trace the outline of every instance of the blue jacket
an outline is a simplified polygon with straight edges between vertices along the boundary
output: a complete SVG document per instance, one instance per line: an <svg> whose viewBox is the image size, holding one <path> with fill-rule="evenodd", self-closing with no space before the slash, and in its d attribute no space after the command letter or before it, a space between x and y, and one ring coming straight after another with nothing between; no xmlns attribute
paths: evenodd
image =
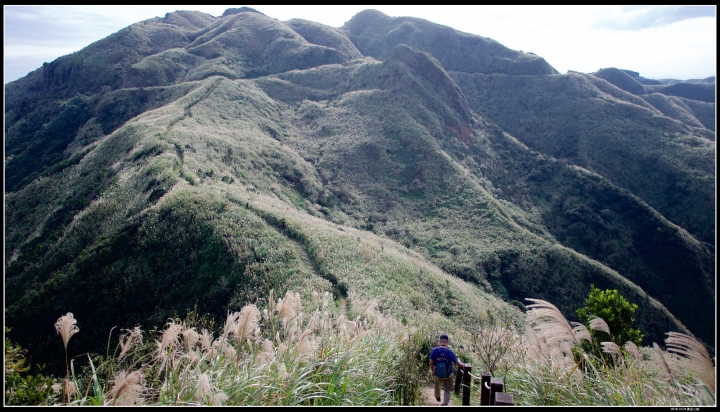
<svg viewBox="0 0 720 412"><path fill-rule="evenodd" d="M430 360L435 364L437 363L437 359L441 357L447 359L451 362L450 367L452 368L454 364L458 363L459 361L456 355L452 350L447 347L438 346L432 349L430 355Z"/></svg>

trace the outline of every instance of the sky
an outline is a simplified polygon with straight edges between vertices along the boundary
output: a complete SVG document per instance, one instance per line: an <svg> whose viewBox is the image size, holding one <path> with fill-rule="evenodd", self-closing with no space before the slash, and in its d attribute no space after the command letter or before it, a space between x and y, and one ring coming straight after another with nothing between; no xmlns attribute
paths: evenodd
<svg viewBox="0 0 720 412"><path fill-rule="evenodd" d="M281 21L297 18L313 21L339 28L354 15L365 9L375 9L393 17L406 16L421 18L462 31L494 39L510 49L536 53L562 74L569 70L587 73L610 67L637 71L642 77L656 79L700 79L716 75L716 6L431 6L383 5L379 6L245 5ZM22 77L43 64L79 50L132 24L178 10L197 10L219 17L229 5L135 6L18 6L4 5L4 84Z"/></svg>

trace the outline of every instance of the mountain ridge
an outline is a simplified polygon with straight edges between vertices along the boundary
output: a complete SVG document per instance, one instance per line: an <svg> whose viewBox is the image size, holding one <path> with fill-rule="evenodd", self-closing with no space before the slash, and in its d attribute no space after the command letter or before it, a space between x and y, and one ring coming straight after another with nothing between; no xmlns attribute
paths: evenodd
<svg viewBox="0 0 720 412"><path fill-rule="evenodd" d="M196 12L179 12L138 23L6 85L6 262L6 320L13 328L13 339L45 360L49 357L52 330L37 332L35 325L51 322L59 310L81 314L93 328L77 345L95 351L113 326L130 327L134 323L157 323L199 301L199 309L219 318L242 303L262 298L271 289L331 290L339 298L378 298L382 311L432 311L458 322L472 324L474 314L522 309L524 297L552 300L569 318L582 305L591 285L616 289L640 307L635 319L648 340L661 341L668 330L692 333L712 348L714 328L714 132L694 115L715 103L653 91L625 71L604 69L600 75L573 73L560 75L540 57L510 50L496 42L418 19L391 18L376 11L361 12L339 29L297 19L280 22L255 11L231 10L220 18ZM316 274L307 268L294 242L299 242L318 268ZM443 295L442 280L452 281L459 290ZM97 309L93 314L76 296L89 298ZM463 62L474 46L480 52Z"/></svg>

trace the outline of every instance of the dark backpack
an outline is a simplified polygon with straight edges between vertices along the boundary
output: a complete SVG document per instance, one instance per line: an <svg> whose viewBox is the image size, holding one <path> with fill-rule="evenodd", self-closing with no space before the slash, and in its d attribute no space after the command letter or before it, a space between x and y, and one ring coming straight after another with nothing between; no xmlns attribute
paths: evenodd
<svg viewBox="0 0 720 412"><path fill-rule="evenodd" d="M435 375L439 378L444 379L449 377L452 372L452 364L450 360L445 357L449 355L448 350L444 348L438 349L439 355L435 362Z"/></svg>

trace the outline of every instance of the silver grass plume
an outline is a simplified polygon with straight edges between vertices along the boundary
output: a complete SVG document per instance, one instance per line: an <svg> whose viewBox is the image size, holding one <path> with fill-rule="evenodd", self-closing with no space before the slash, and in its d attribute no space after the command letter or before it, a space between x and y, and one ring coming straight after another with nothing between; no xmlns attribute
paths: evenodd
<svg viewBox="0 0 720 412"><path fill-rule="evenodd" d="M537 328L546 339L548 343L553 343L557 341L566 340L574 341L575 339L572 327L556 306L546 301L538 299L525 298L527 301L536 302L527 306L528 310L527 315L529 321L536 324ZM546 321L542 323L538 321Z"/></svg>
<svg viewBox="0 0 720 412"><path fill-rule="evenodd" d="M77 322L72 313L68 312L67 314L62 316L56 321L55 326L57 333L61 335L65 349L67 349L67 345L70 338L79 331L79 327L75 326Z"/></svg>
<svg viewBox="0 0 720 412"><path fill-rule="evenodd" d="M286 337L286 341L289 345L296 341L297 336L298 328L294 321L292 325L287 332Z"/></svg>
<svg viewBox="0 0 720 412"><path fill-rule="evenodd" d="M209 379L208 375L205 373L203 373L198 376L196 389L194 394L197 401L202 402L206 402L208 398L212 396L212 388Z"/></svg>
<svg viewBox="0 0 720 412"><path fill-rule="evenodd" d="M550 347L547 342L545 336L540 335L538 338L540 345L542 355L546 358L550 358L551 356L550 351Z"/></svg>
<svg viewBox="0 0 720 412"><path fill-rule="evenodd" d="M296 312L300 312L301 311L302 303L301 298L299 293L293 293L288 291L288 293L286 293L286 297L289 296L287 295L292 296L291 303Z"/></svg>
<svg viewBox="0 0 720 412"><path fill-rule="evenodd" d="M260 319L260 312L254 304L248 304L241 309L239 319L233 332L238 343L246 339L256 328Z"/></svg>
<svg viewBox="0 0 720 412"><path fill-rule="evenodd" d="M295 347L297 357L302 360L311 358L315 351L316 346L314 341L311 339L310 335L312 331L309 329L303 332L299 337Z"/></svg>
<svg viewBox="0 0 720 412"><path fill-rule="evenodd" d="M117 358L118 361L122 359L132 346L141 345L143 340L142 333L144 332L137 326L131 330L125 330L128 332L126 336L120 336L119 341L121 351Z"/></svg>
<svg viewBox="0 0 720 412"><path fill-rule="evenodd" d="M188 360L191 365L199 363L200 359L201 359L199 354L195 351L191 349L188 349L186 354L183 356Z"/></svg>
<svg viewBox="0 0 720 412"><path fill-rule="evenodd" d="M590 320L590 328L597 331L602 331L608 334L609 335L611 335L609 327L606 322L602 318L598 317L595 317Z"/></svg>
<svg viewBox="0 0 720 412"><path fill-rule="evenodd" d="M109 398L112 399L110 405L126 406L143 404L144 400L141 394L145 390L141 384L143 376L138 370L128 374L124 371L121 371L115 376L113 389L110 391Z"/></svg>
<svg viewBox="0 0 720 412"><path fill-rule="evenodd" d="M240 312L227 313L226 321L224 325L223 334L223 338L227 338L228 336L236 327L240 317Z"/></svg>
<svg viewBox="0 0 720 412"><path fill-rule="evenodd" d="M637 346L634 342L630 341L628 341L624 346L625 350L637 360L641 360L641 356L639 350Z"/></svg>
<svg viewBox="0 0 720 412"><path fill-rule="evenodd" d="M670 368L665 358L662 349L656 344L658 343L653 342L653 347L657 356L658 360L658 362L662 368L664 372L668 375L668 378L672 378L672 373Z"/></svg>
<svg viewBox="0 0 720 412"><path fill-rule="evenodd" d="M176 323L171 319L168 323L167 329L163 333L162 340L158 344L158 351L162 354L170 347L177 344L178 338L182 330L182 325Z"/></svg>
<svg viewBox="0 0 720 412"><path fill-rule="evenodd" d="M319 329L319 320L320 314L318 309L316 309L308 322L308 323L307 327L312 330L316 330Z"/></svg>
<svg viewBox="0 0 720 412"><path fill-rule="evenodd" d="M274 350L274 346L272 341L268 339L265 339L262 344L261 352L268 354L272 354Z"/></svg>
<svg viewBox="0 0 720 412"><path fill-rule="evenodd" d="M321 327L322 331L326 331L332 328L332 320L330 314L326 311L324 311L323 314L322 323Z"/></svg>
<svg viewBox="0 0 720 412"><path fill-rule="evenodd" d="M195 398L197 401L205 403L209 400L213 406L220 406L227 400L227 396L222 392L218 393L218 389L211 384L209 376L205 373L199 374L195 394Z"/></svg>
<svg viewBox="0 0 720 412"><path fill-rule="evenodd" d="M260 364L264 364L273 360L274 356L274 346L272 340L266 339L262 342L260 356L258 357Z"/></svg>
<svg viewBox="0 0 720 412"><path fill-rule="evenodd" d="M278 302L278 314L282 321L286 322L296 317L296 313L290 302L285 301L281 299Z"/></svg>
<svg viewBox="0 0 720 412"><path fill-rule="evenodd" d="M210 350L208 351L208 355L212 358L214 359L219 354L219 350L218 350L224 343L223 337L219 337L219 338L215 340L212 342Z"/></svg>
<svg viewBox="0 0 720 412"><path fill-rule="evenodd" d="M226 360L235 359L237 354L236 350L234 349L232 345L226 344L223 347L224 353L224 357Z"/></svg>
<svg viewBox="0 0 720 412"><path fill-rule="evenodd" d="M288 319L293 319L300 310L300 305L299 294L296 296L292 291L287 291L287 292L284 298L278 300L277 310L281 319L283 320Z"/></svg>
<svg viewBox="0 0 720 412"><path fill-rule="evenodd" d="M286 381L287 381L290 376L290 374L288 373L284 363L280 362L277 366L277 368L278 374L281 380Z"/></svg>
<svg viewBox="0 0 720 412"><path fill-rule="evenodd" d="M302 326L305 318L305 314L303 312L299 312L298 316L297 317L297 324L300 326Z"/></svg>
<svg viewBox="0 0 720 412"><path fill-rule="evenodd" d="M161 341L157 342L157 356L162 362L159 369L163 369L167 361L168 350L173 348L177 345L182 327L180 324L176 324L171 318L166 329L163 333ZM176 364L174 357L171 357L171 365Z"/></svg>
<svg viewBox="0 0 720 412"><path fill-rule="evenodd" d="M543 356L541 345L538 337L535 331L529 323L526 327L525 339L525 343L527 351L528 357L531 359L540 360Z"/></svg>
<svg viewBox="0 0 720 412"><path fill-rule="evenodd" d="M212 347L212 343L213 339L212 333L207 330L208 329L203 329L201 334L200 335L199 340L200 340L203 351L209 353Z"/></svg>
<svg viewBox="0 0 720 412"><path fill-rule="evenodd" d="M341 336L348 340L349 340L355 336L357 332L357 324L353 321L347 320L343 320L338 326Z"/></svg>
<svg viewBox="0 0 720 412"><path fill-rule="evenodd" d="M581 323L576 322L572 322L573 327L573 331L577 340L581 339L585 339L586 341L591 342L591 336L589 331L585 325Z"/></svg>
<svg viewBox="0 0 720 412"><path fill-rule="evenodd" d="M562 314L557 307L546 301L538 299L525 298L533 303L526 307L530 309L527 313L527 317L529 322L534 324L540 335L542 335L550 345L559 344L560 348L570 356L573 356L569 349L573 346L561 343L566 342L574 344L579 343L580 337L576 336L575 332L570 324Z"/></svg>
<svg viewBox="0 0 720 412"><path fill-rule="evenodd" d="M199 340L199 335L195 329L196 328L186 328L185 326L181 333L182 337L187 349L191 349Z"/></svg>
<svg viewBox="0 0 720 412"><path fill-rule="evenodd" d="M72 393L73 394L77 394L77 389L74 382L69 381L70 374L70 370L68 362L68 356L67 345L70 338L80 330L76 325L76 321L72 313L68 312L67 314L60 317L56 322L54 326L58 334L60 334L64 345L65 353L66 376L63 382L63 398L67 400L67 403L70 403Z"/></svg>
<svg viewBox="0 0 720 412"><path fill-rule="evenodd" d="M620 358L621 362L625 363L624 362L624 358L621 350L619 346L613 342L605 341L606 342L601 342L601 344L603 352L611 354Z"/></svg>
<svg viewBox="0 0 720 412"><path fill-rule="evenodd" d="M682 355L684 360L683 362L687 369L706 385L710 388L711 392L715 393L716 386L715 377L715 369L711 358L704 345L692 337L678 332L668 332L668 337L666 340L667 351Z"/></svg>

